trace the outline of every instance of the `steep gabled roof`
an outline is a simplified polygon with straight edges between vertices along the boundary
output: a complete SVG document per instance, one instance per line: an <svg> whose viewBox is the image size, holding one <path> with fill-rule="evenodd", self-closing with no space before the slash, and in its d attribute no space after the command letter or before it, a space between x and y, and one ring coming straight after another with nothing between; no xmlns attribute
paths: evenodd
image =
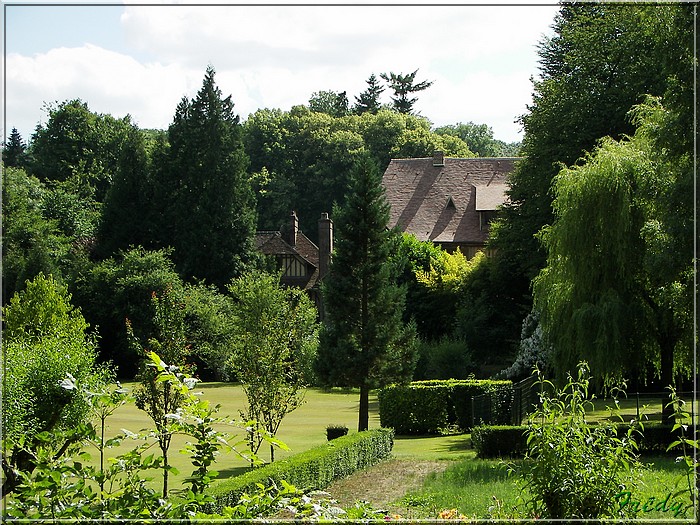
<svg viewBox="0 0 700 525"><path fill-rule="evenodd" d="M319 276L319 250L317 246L300 231L298 233L296 246L291 246L283 237L282 233L278 231L257 231L255 237L256 248L263 254L273 256L290 255L295 257L309 266L309 272L307 276L303 277L295 277L283 276L283 282L299 286L306 289L311 288L316 284Z"/></svg>
<svg viewBox="0 0 700 525"><path fill-rule="evenodd" d="M517 158L444 158L444 165L434 165L433 158L393 159L384 173L383 182L387 199L391 207L390 227L398 226L402 231L414 234L420 240L428 240L443 243L484 244L489 232L482 228L478 211L492 211L505 202L508 174L513 171Z"/></svg>

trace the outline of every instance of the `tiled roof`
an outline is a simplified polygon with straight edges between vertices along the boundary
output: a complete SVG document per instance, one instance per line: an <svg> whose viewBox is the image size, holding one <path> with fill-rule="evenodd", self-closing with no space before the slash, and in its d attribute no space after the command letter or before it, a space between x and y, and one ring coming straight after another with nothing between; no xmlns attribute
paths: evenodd
<svg viewBox="0 0 700 525"><path fill-rule="evenodd" d="M292 285L307 289L312 288L318 280L319 274L319 248L301 232L298 232L296 247L291 246L283 237L281 232L277 231L256 231L255 241L257 249L266 255L278 256L281 255L293 255L311 265L310 272L306 277L295 277L283 276L283 282L288 285Z"/></svg>
<svg viewBox="0 0 700 525"><path fill-rule="evenodd" d="M482 229L478 211L494 210L504 202L507 176L513 169L517 158L444 158L444 166L434 166L432 157L415 159L393 159L384 173L383 180L387 199L391 207L390 227L398 226L401 230L415 235L418 239L446 243L482 244L487 240L488 230Z"/></svg>

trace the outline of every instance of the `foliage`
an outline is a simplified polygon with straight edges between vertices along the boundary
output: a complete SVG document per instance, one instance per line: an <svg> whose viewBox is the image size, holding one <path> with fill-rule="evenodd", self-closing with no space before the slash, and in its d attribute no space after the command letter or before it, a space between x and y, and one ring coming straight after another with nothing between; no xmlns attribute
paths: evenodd
<svg viewBox="0 0 700 525"><path fill-rule="evenodd" d="M192 361L196 367L198 377L203 380L230 381L235 381L235 373L229 360L235 334L232 320L234 316L235 307L230 295L221 293L214 285L196 284L186 283L183 290L183 299L185 306L185 325L187 341L190 346L190 353Z"/></svg>
<svg viewBox="0 0 700 525"><path fill-rule="evenodd" d="M685 406L685 401L680 398L674 388L670 385L669 390L670 405L673 411L673 418L674 424L672 430L674 432L680 431L680 437L668 445L665 451L676 449L683 453L676 461L682 460L685 465L684 477L688 488L674 495L687 493L690 501L690 507L695 509L695 516L700 510L699 498L700 490L700 465L697 454L699 447L697 436L697 425L693 419L695 417L692 411L688 412ZM690 434L696 439L688 439ZM688 432L692 429L693 433Z"/></svg>
<svg viewBox="0 0 700 525"><path fill-rule="evenodd" d="M482 458L511 457L523 457L527 449L527 426L493 425L480 425L471 429L471 439L473 448L475 448L477 457Z"/></svg>
<svg viewBox="0 0 700 525"><path fill-rule="evenodd" d="M416 97L410 98L413 93L419 92L424 90L431 86L433 82L426 81L416 82L415 79L418 69L413 72L407 74L383 73L379 75L387 82L394 95L391 99L396 110L400 113L407 114L412 113L414 105L417 101Z"/></svg>
<svg viewBox="0 0 700 525"><path fill-rule="evenodd" d="M635 438L638 426L631 426L623 437L619 437L612 423L592 427L586 421L586 413L592 406L589 390L589 367L581 362L576 379L569 375L567 383L559 390L537 372L541 395L541 406L532 414L527 431L527 451L523 463L509 467L522 478L527 495L525 505L531 515L548 519L592 519L624 517L623 509L616 509L615 495L628 488L634 481L631 475L639 466L635 453L637 448Z"/></svg>
<svg viewBox="0 0 700 525"><path fill-rule="evenodd" d="M351 188L343 206L334 211L336 239L335 249L330 271L323 281L323 293L325 314L316 366L317 375L325 385L360 387L360 404L358 430L367 430L369 417L368 404L370 388L394 381L406 381L412 376L416 358L415 327L402 322L404 292L397 286L389 264L390 239L393 233L388 231L389 209L381 183L381 175L369 156L364 156L356 165L350 176Z"/></svg>
<svg viewBox="0 0 700 525"><path fill-rule="evenodd" d="M157 182L161 190L155 193L154 205L160 206L168 226L159 240L162 246L173 246L172 256L179 273L185 281L203 280L222 289L231 279L258 262L253 240L255 229L255 199L247 173L248 159L243 147L239 118L234 113L231 97L222 98L221 90L215 84L215 70L208 66L201 88L194 99L182 98L168 131L169 148L165 153L166 165Z"/></svg>
<svg viewBox="0 0 700 525"><path fill-rule="evenodd" d="M419 357L414 376L414 380L443 379L465 379L474 374L476 368L467 345L463 341L446 337L436 341L420 341L418 348Z"/></svg>
<svg viewBox="0 0 700 525"><path fill-rule="evenodd" d="M348 427L344 425L327 425L326 432L328 441L330 441L337 438L348 434Z"/></svg>
<svg viewBox="0 0 700 525"><path fill-rule="evenodd" d="M66 258L71 248L69 241L62 235L54 221L48 220L44 215L44 205L47 188L37 178L27 174L25 170L9 167L3 169L2 200L3 245L2 268L2 275L4 291L4 303L17 292L23 289L26 282L31 280L41 273L52 276L58 281L62 280L63 273L60 262Z"/></svg>
<svg viewBox="0 0 700 525"><path fill-rule="evenodd" d="M512 395L512 383L508 381L480 380L450 380L415 381L407 385L390 385L380 390L378 394L380 417L383 426L394 428L398 435L438 433L455 426L465 431L472 427L473 409L480 408L471 400L481 397L479 404L484 403L496 414L496 419L505 417L509 419L513 400ZM500 421L487 421L492 424Z"/></svg>
<svg viewBox="0 0 700 525"><path fill-rule="evenodd" d="M685 123L677 128L676 148L692 139L688 120L693 113L692 90L693 36L692 7L680 4L621 4L576 2L562 4L554 23L552 35L539 44L540 74L533 82L533 101L521 119L524 135L520 161L510 178L509 201L503 208L501 219L492 224L490 245L498 250L496 268L501 280L510 282L502 291L514 303L521 306L516 327L531 309L530 282L546 264L546 252L534 236L543 226L554 223L552 186L562 164L572 166L587 151L591 151L602 137L609 136L616 140L635 131L627 113L647 94L659 96L666 92L680 102L675 107L680 115L685 115ZM686 199L693 191L685 185Z"/></svg>
<svg viewBox="0 0 700 525"><path fill-rule="evenodd" d="M36 452L41 445L43 433L54 430L74 428L86 422L89 414L87 400L82 396L61 386L61 381L69 374L93 388L97 388L108 376L107 369L96 366L96 344L80 311L71 305L71 295L52 278L39 273L21 293L15 294L3 311L3 404L2 419L4 447L3 458L3 472L7 476L3 485L4 492L11 491L16 480L16 473L31 470ZM65 451L56 449L51 452L60 457Z"/></svg>
<svg viewBox="0 0 700 525"><path fill-rule="evenodd" d="M31 159L30 172L43 181L65 181L76 179L79 186L87 185L95 190L95 200L102 202L111 182L121 150L123 136L132 125L128 116L123 119L116 119L110 115L101 115L90 111L88 104L78 99L58 103L57 105L47 105L48 119L45 125L38 125L31 141L30 152Z"/></svg>
<svg viewBox="0 0 700 525"><path fill-rule="evenodd" d="M435 129L435 133L445 135L458 137L466 143L470 150L480 157L498 157L511 156L507 150L507 145L501 141L494 139L492 128L485 124L476 124L472 122L464 123L461 122L455 125L448 125L439 127Z"/></svg>
<svg viewBox="0 0 700 525"><path fill-rule="evenodd" d="M10 134L9 141L3 144L2 153L2 162L5 167L23 168L27 161L26 155L27 146L21 135L15 127L13 127Z"/></svg>
<svg viewBox="0 0 700 525"><path fill-rule="evenodd" d="M441 136L430 131L430 125L425 119L384 109L339 117L311 111L307 106L297 106L288 111L261 109L250 115L243 125L243 138L245 149L251 160L249 171L252 175L258 195L258 230L278 230L287 220L290 210L296 210L300 220L300 226L309 238L316 241L316 220L336 203L342 203L348 191L348 173L359 156L368 152L383 171L393 156L431 156L436 148L451 156L468 157L474 156L461 139Z"/></svg>
<svg viewBox="0 0 700 525"><path fill-rule="evenodd" d="M551 345L547 344L544 338L541 325L539 321L539 315L533 310L523 321L518 352L512 365L500 372L499 375L507 379L523 379L531 374L532 371L535 367L546 372L551 369L552 351Z"/></svg>
<svg viewBox="0 0 700 525"><path fill-rule="evenodd" d="M76 279L76 303L82 307L88 321L99 330L101 341L100 349L102 358L111 360L118 366L120 377L133 377L138 370L138 362L142 356L135 353L134 347L130 345L126 330L125 319L129 319L135 336L142 341L146 341L155 336L151 298L154 292L159 295L169 288L175 293L181 293L183 285L166 250L150 251L138 247L119 253L115 256L88 267Z"/></svg>
<svg viewBox="0 0 700 525"><path fill-rule="evenodd" d="M349 111L348 101L346 92L337 93L333 91L320 91L312 94L308 106L312 112L316 112L325 113L333 117L341 117L347 115Z"/></svg>
<svg viewBox="0 0 700 525"><path fill-rule="evenodd" d="M147 485L149 471L162 468L162 461L146 454L150 446L147 437L126 431L109 440L104 440L104 431L107 420L119 406L132 399L118 384L116 389L89 389L70 375L61 382L63 389L78 392L88 400L92 411L98 420L98 428L89 422L67 430L44 431L39 436L39 447L32 451L34 469L18 472L20 481L15 492L6 499L5 516L9 518L39 520L85 519L106 521L161 519L183 520L202 515L203 507L213 501L205 492L216 473L209 468L220 450L227 446L226 435L213 427L223 421L213 417L219 407L213 408L192 391L196 381L164 362L152 352L147 358L157 372L160 381L171 383L184 399L183 410L174 414L176 431L189 436L194 440L182 451L190 456L195 469L187 481L192 487L177 499L164 499ZM125 440L143 441L133 449L110 460L109 466L104 465L104 451ZM100 454L99 467L90 465L90 455L84 450L88 446L97 449ZM68 453L64 456L56 455L55 450L62 445Z"/></svg>
<svg viewBox="0 0 700 525"><path fill-rule="evenodd" d="M353 112L359 115L368 112L375 114L379 111L381 105L378 98L385 89L379 83L375 75L371 74L367 81L367 89L357 97L355 97L355 103L353 107Z"/></svg>
<svg viewBox="0 0 700 525"><path fill-rule="evenodd" d="M268 487L274 484L280 485L282 479L296 486L317 489L325 488L333 481L375 464L390 456L393 445L393 431L389 429L375 429L367 431L349 434L322 445L236 477L223 480L211 488L210 493L217 502L209 508L217 513L226 506L235 505L242 495L256 490L259 484Z"/></svg>
<svg viewBox="0 0 700 525"><path fill-rule="evenodd" d="M315 308L303 290L281 287L278 274L251 272L233 281L228 287L235 305L231 354L228 361L242 385L248 404L243 418L254 422L249 443L251 451L256 454L262 442L257 427L263 428L270 436L276 435L284 417L303 403L303 389L310 381L310 376L318 342L318 328ZM274 461L274 449L271 445L271 461Z"/></svg>
<svg viewBox="0 0 700 525"><path fill-rule="evenodd" d="M137 407L147 413L154 423L156 438L162 454L163 478L163 499L168 496L168 475L171 468L168 459L168 453L177 418L173 417L185 402L184 394L178 386L169 379L163 380L163 371L149 359L144 364L137 377L142 382L134 393ZM179 302L172 289L168 288L159 296L154 292L151 298L155 335L148 340L146 348L135 336L130 322L127 318L127 333L136 354L145 357L155 353L168 361L170 368L166 371L174 372L184 367L188 349L185 338L184 321L184 306Z"/></svg>
<svg viewBox="0 0 700 525"><path fill-rule="evenodd" d="M689 316L692 249L685 245L686 251L675 251L683 246L683 241L674 238L683 228L678 229L680 217L664 208L663 188L673 187L684 172L654 149L649 137L668 119L668 112L652 98L636 110L639 131L633 138L619 142L606 140L581 164L562 170L556 179L554 208L557 217L554 224L544 229L540 236L548 252L547 265L533 282L535 304L541 314L544 333L553 346L556 370L567 371L579 359L588 359L596 376L614 380L624 373L645 377L648 368L657 370L664 385L672 384L675 373L682 370L683 355L688 362L692 325Z"/></svg>

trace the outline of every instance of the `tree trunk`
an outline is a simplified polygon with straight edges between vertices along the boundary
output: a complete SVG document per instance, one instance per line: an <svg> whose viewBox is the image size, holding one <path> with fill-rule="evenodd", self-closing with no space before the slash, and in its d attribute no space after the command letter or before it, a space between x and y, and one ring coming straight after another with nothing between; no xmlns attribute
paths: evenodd
<svg viewBox="0 0 700 525"><path fill-rule="evenodd" d="M358 431L364 431L368 429L369 421L369 386L363 384L360 388L359 415Z"/></svg>

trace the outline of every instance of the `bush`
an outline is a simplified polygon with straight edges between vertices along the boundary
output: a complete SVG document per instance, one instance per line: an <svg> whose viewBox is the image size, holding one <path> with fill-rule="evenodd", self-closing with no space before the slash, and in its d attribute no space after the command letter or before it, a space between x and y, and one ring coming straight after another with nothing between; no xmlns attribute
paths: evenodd
<svg viewBox="0 0 700 525"><path fill-rule="evenodd" d="M475 380L433 380L414 382L408 385L393 385L382 389L379 393L380 420L383 427L394 428L397 434L435 434L448 427L454 425L465 431L472 427L472 398L478 398L473 407L478 411L476 421L483 423L509 423L511 418L511 410L513 399L513 387L511 381Z"/></svg>
<svg viewBox="0 0 700 525"><path fill-rule="evenodd" d="M436 342L426 341L421 342L418 348L420 366L416 368L414 378L419 380L430 379L467 379L469 375L475 372L475 366L465 342L445 337Z"/></svg>
<svg viewBox="0 0 700 525"><path fill-rule="evenodd" d="M348 434L348 427L344 425L330 425L326 428L327 440L329 441L344 436Z"/></svg>
<svg viewBox="0 0 700 525"><path fill-rule="evenodd" d="M236 505L243 494L255 492L260 484L267 488L273 484L280 485L283 480L297 487L308 489L323 489L335 480L343 478L359 470L373 465L390 456L393 445L394 432L390 429L374 429L341 437L320 446L233 478L220 482L209 491L215 500L210 511L221 512L224 507Z"/></svg>
<svg viewBox="0 0 700 525"><path fill-rule="evenodd" d="M480 425L472 429L471 438L473 448L475 448L477 457L482 458L511 457L523 457L527 448L527 440L526 433L529 427L525 426L494 426Z"/></svg>

